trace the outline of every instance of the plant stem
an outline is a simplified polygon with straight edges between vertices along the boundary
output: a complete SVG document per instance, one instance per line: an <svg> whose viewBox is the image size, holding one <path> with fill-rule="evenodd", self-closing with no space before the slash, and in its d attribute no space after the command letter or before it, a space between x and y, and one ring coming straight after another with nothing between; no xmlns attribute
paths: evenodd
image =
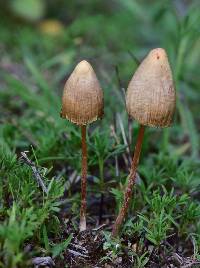
<svg viewBox="0 0 200 268"><path fill-rule="evenodd" d="M136 172L139 161L142 144L144 133L145 128L142 124L140 127L138 136L134 152L134 154L131 166L129 178L127 187L124 195L124 199L123 204L118 215L116 220L113 226L112 233L112 237L116 237L117 236L122 223L127 213L132 194L132 190L134 183L135 185Z"/></svg>
<svg viewBox="0 0 200 268"><path fill-rule="evenodd" d="M80 217L80 221L79 228L80 232L86 230L86 196L87 178L87 153L86 134L86 126L84 125L82 126L81 126L82 144L82 168L81 187L81 202Z"/></svg>
<svg viewBox="0 0 200 268"><path fill-rule="evenodd" d="M102 221L103 208L104 198L104 194L102 193L101 192L100 201L99 214L99 218L98 225L100 225Z"/></svg>

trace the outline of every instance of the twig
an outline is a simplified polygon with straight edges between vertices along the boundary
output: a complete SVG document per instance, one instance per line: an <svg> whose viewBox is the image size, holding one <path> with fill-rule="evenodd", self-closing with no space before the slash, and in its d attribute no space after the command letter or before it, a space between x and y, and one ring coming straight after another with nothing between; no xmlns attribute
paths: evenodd
<svg viewBox="0 0 200 268"><path fill-rule="evenodd" d="M120 144L120 141L115 131L115 127L112 125L110 126L111 130L111 134L115 140L118 145ZM125 153L123 153L122 156L124 160L126 167L129 168L129 162L127 157Z"/></svg>
<svg viewBox="0 0 200 268"><path fill-rule="evenodd" d="M88 252L88 250L86 248L76 244L70 243L70 245L68 245L77 249L79 249L83 251L85 251L83 252L87 254Z"/></svg>
<svg viewBox="0 0 200 268"><path fill-rule="evenodd" d="M55 266L55 264L52 259L52 258L48 256L49 257L36 257L32 259L32 262L35 267L36 268L40 267L41 266L45 267L47 266L51 267Z"/></svg>
<svg viewBox="0 0 200 268"><path fill-rule="evenodd" d="M197 261L193 259L188 257L186 258L181 257L179 254L175 253L174 252L173 256L172 256L175 261L179 264L181 268L189 268L194 266L195 265L200 264L200 261Z"/></svg>
<svg viewBox="0 0 200 268"><path fill-rule="evenodd" d="M119 113L117 113L117 116L118 120L122 135L123 140L125 145L126 145L126 149L129 161L130 164L131 162L131 158L130 145L127 140L127 138L125 132L124 126L122 120L122 119Z"/></svg>
<svg viewBox="0 0 200 268"><path fill-rule="evenodd" d="M40 173L36 167L34 163L34 162L31 161L26 154L26 152L21 152L21 158L25 164L26 164L31 167L33 174L38 184L47 195L48 191L42 179L42 175L41 177Z"/></svg>
<svg viewBox="0 0 200 268"><path fill-rule="evenodd" d="M105 227L107 224L103 224L101 225L96 228L92 229L93 231L97 231Z"/></svg>
<svg viewBox="0 0 200 268"><path fill-rule="evenodd" d="M75 256L79 256L85 258L89 258L89 256L87 255L85 255L77 251L76 251L69 249L68 248L68 252Z"/></svg>
<svg viewBox="0 0 200 268"><path fill-rule="evenodd" d="M126 105L126 92L124 88L123 89L122 84L119 74L119 70L117 66L116 65L116 69L115 67L116 74L118 81L119 86L122 92L125 105ZM128 120L128 140L129 152L130 150L130 146L129 146L131 143L132 128L131 123L132 120L129 117ZM122 130L121 126L121 123L119 121L120 127ZM123 136L123 133L122 134Z"/></svg>
<svg viewBox="0 0 200 268"><path fill-rule="evenodd" d="M118 177L119 177L119 167L118 158L119 157L115 156L115 176Z"/></svg>
<svg viewBox="0 0 200 268"><path fill-rule="evenodd" d="M114 112L113 117L113 126L112 125L110 126L111 130L113 133L113 135L117 136L116 135L116 115ZM116 177L120 176L119 175L119 168L118 155L116 155L115 158L115 165ZM117 138L119 144L121 142L118 140L118 136ZM112 128L112 126L113 127L113 131Z"/></svg>

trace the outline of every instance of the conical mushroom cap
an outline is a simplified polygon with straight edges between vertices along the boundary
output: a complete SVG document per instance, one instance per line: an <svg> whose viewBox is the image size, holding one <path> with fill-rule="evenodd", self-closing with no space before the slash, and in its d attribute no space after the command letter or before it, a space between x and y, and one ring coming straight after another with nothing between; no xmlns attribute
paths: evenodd
<svg viewBox="0 0 200 268"><path fill-rule="evenodd" d="M74 123L80 125L85 125L94 121L103 116L103 93L100 86L99 82L91 65L87 61L83 60L76 67L70 76L65 85L62 100L62 109L61 114L62 118L65 118Z"/></svg>
<svg viewBox="0 0 200 268"><path fill-rule="evenodd" d="M165 50L161 48L157 48L152 50L142 62L136 71L131 80L128 87L126 98L126 105L128 114L138 121L140 124L149 126L158 127L166 127L171 125L172 120L175 108L176 96L173 81L172 75L167 56Z"/></svg>

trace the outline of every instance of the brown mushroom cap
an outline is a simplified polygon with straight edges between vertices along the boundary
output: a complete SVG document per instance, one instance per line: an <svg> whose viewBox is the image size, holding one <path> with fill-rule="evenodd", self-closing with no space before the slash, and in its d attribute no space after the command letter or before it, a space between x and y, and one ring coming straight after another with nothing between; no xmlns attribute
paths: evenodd
<svg viewBox="0 0 200 268"><path fill-rule="evenodd" d="M171 70L169 64L167 56L165 50L161 48L157 48L152 50L142 62L136 71L131 80L128 87L126 98L126 105L128 114L138 121L140 124L149 126L158 127L166 127L171 125L172 120L175 109L176 97Z"/></svg>
<svg viewBox="0 0 200 268"><path fill-rule="evenodd" d="M62 107L61 116L78 125L85 125L94 121L103 116L103 93L100 86L99 82L91 65L87 61L83 60L76 67L66 82L64 89L62 100Z"/></svg>

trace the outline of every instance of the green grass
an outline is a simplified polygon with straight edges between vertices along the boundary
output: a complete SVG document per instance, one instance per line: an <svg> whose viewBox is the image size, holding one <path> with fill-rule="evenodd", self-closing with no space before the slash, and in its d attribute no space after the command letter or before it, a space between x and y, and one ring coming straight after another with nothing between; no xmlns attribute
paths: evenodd
<svg viewBox="0 0 200 268"><path fill-rule="evenodd" d="M200 40L199 27L200 19L199 2L194 0L189 7L181 6L185 11L184 16L171 1L154 1L150 4L145 1L122 1L118 0L114 6L91 4L78 11L75 4L71 6L75 20L68 22L62 35L55 38L41 33L35 24L20 24L16 21L2 16L0 30L1 59L0 104L0 261L0 268L30 267L31 258L37 256L52 256L60 259L73 238L63 230L67 225L62 220L69 217L77 230L78 224L80 199L79 184L71 182L72 174L80 175L81 153L80 148L81 144L80 129L59 117L61 105L61 97L64 81L80 59L86 58L92 63L103 88L105 99L105 114L104 119L91 125L88 132L89 172L93 179L88 184L88 200L95 196L99 201L100 193L111 196L115 206L108 205L107 212L116 215L122 201L128 170L127 160L130 156L123 134L123 129L129 142L130 138L128 131L128 119L118 78L122 87L126 87L137 65L135 57L140 60L154 47L163 47L167 50L173 71L177 95L177 108L173 126L166 130L147 128L139 169L140 178L134 190L134 195L126 222L121 231L121 239L111 240L109 231L104 232L104 255L102 262L115 260L126 252L134 259L133 267L146 267L151 257L149 249L146 245L152 245L153 251L159 254L160 250L169 255L175 252L178 245L184 245L183 255L200 259L200 210L199 195L200 187L199 176L200 172L199 157L199 118L200 85L199 52ZM44 193L37 183L30 168L20 158L21 151L29 151L27 154L34 163L41 174L48 191ZM137 122L132 122L132 151L138 129ZM92 228L97 216L89 205L88 213ZM137 252L130 247L127 240L138 244ZM166 244L172 235L175 242L170 249ZM110 130L114 125L118 143ZM82 43L76 45L76 38L80 38ZM119 78L114 70L118 66ZM27 250L27 245L32 245L32 250ZM120 126L119 114L122 122Z"/></svg>

